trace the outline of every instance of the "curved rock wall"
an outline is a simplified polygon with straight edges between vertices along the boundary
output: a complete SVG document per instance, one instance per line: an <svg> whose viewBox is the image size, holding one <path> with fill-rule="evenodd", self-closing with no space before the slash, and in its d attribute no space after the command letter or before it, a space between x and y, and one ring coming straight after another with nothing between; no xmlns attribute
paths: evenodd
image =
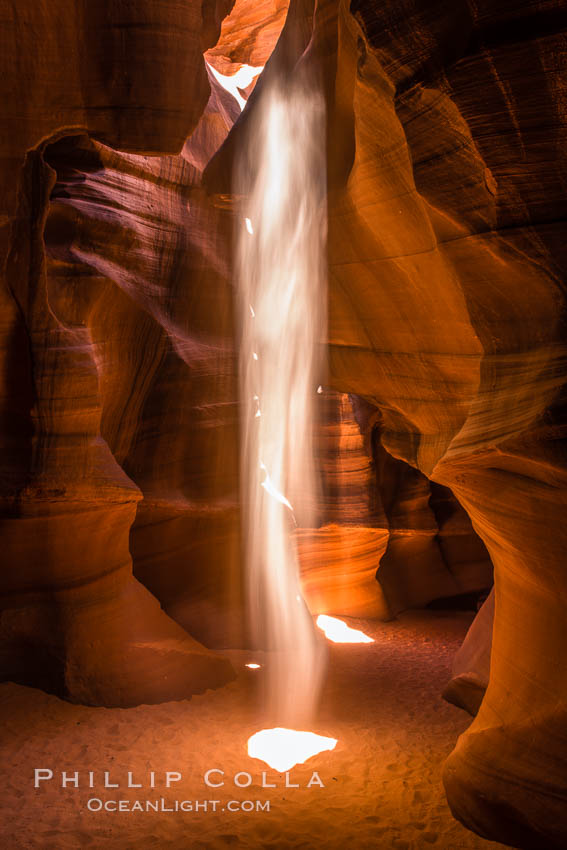
<svg viewBox="0 0 567 850"><path fill-rule="evenodd" d="M244 63L254 67L264 66L269 58L278 39L286 18L290 0L257 0L236 0L229 15L224 18L218 40L207 52L206 57L221 73L232 74Z"/></svg>
<svg viewBox="0 0 567 850"><path fill-rule="evenodd" d="M473 529L469 518L449 489L427 479L420 471L389 454L381 444L380 427L373 431L373 447L376 466L376 487L382 499L388 522L389 534L388 546L380 562L377 578L388 601L390 611L392 615L408 608L418 608L438 600L478 593L491 587L493 580L492 564L486 548Z"/></svg>
<svg viewBox="0 0 567 850"><path fill-rule="evenodd" d="M478 713L481 704L490 678L490 662L494 616L494 591L491 591L478 613L469 629L462 645L453 660L452 676L443 693L444 699L464 709L474 716Z"/></svg>
<svg viewBox="0 0 567 850"><path fill-rule="evenodd" d="M483 835L522 847L561 847L565 844L567 781L567 685L561 660L567 641L564 510L567 497L562 392L565 380L564 271L565 187L560 139L564 138L563 75L558 59L566 23L559 4L455 4L449 9L412 2L384 4L362 2L340 7L342 42L339 50L337 86L349 87L353 149L338 158L330 218L331 274L331 362L335 386L362 395L382 411L384 447L455 493L487 547L495 567L495 613L490 680L477 717L447 762L445 779L449 802L456 816Z"/></svg>
<svg viewBox="0 0 567 850"><path fill-rule="evenodd" d="M201 52L214 44L229 3L106 2L62 9L24 2L7 15L4 32L6 134L1 146L1 310L2 532L6 541L1 628L3 673L83 701L123 705L184 695L229 679L230 666L188 637L131 574L128 534L138 574L182 624L199 623L203 639L217 630L228 604L211 590L238 553L235 451L237 428L228 271L231 148L246 129L246 111L206 173L207 198L200 174L236 118L231 101L209 85ZM417 472L454 493L489 551L495 570L495 608L489 684L475 720L448 760L444 779L455 816L483 835L524 848L560 850L567 834L567 683L561 658L567 642L564 509L567 501L564 437L565 331L565 94L563 58L567 13L560 0L514 3L347 0L295 0L265 75L292 73L297 60L320 66L328 105L330 348L331 383L336 392L358 396L379 413L381 449L417 471L406 475L404 502L422 519L426 548L444 521L444 491L427 490ZM268 52L252 21L239 38L238 63ZM436 537L446 564L452 535ZM263 91L261 79L248 101L250 111ZM462 570L477 569L472 545ZM462 523L457 534L475 540Z"/></svg>
<svg viewBox="0 0 567 850"><path fill-rule="evenodd" d="M418 0L379 4L371 0L317 4L312 41L304 37L305 10L294 3L267 72L286 73L305 48L301 63L313 61L323 68L328 103L330 320L329 335L332 384L336 391L358 395L380 411L382 447L455 494L490 553L495 568L495 608L490 680L477 717L448 760L445 775L448 798L456 816L482 835L524 848L562 848L567 834L567 683L561 658L567 642L564 511L567 497L564 432L565 338L565 131L564 68L562 64L567 16L562 2L429 4ZM206 173L211 188L229 185L231 146L236 144L242 121ZM250 100L250 109L262 90L261 80Z"/></svg>
<svg viewBox="0 0 567 850"><path fill-rule="evenodd" d="M324 389L318 397L319 420L315 441L317 464L322 473L322 495L319 507L320 523L318 528L297 528L296 537L301 567L302 589L311 612L388 619L391 615L388 601L376 579L376 574L388 543L388 524L375 485L374 466L367 450L348 395Z"/></svg>
<svg viewBox="0 0 567 850"><path fill-rule="evenodd" d="M182 222L189 217L187 186L197 170L181 157L120 156L88 139L85 132L118 148L155 154L178 151L204 111L210 93L202 51L219 37L214 6L171 2L128 4L109 0L101 4L79 4L68 10L23 2L11 10L3 31L5 128L0 155L2 182L2 388L0 402L3 441L1 487L3 560L0 665L3 676L50 689L72 700L105 705L127 705L184 697L227 682L234 674L227 660L206 650L164 613L156 599L132 575L129 534L143 493L134 478L146 485L135 459L145 441L151 440L153 462L167 467L158 488L149 489L135 529L157 523L147 503L169 522L190 507L192 534L211 518L209 504L193 506L176 474L176 461L154 399L176 411L170 420L174 428L192 427L207 434L219 426L235 434L234 416L219 417L218 409L231 411L231 370L225 344L215 344L204 298L202 314L189 329L181 314L191 308L181 286L184 275L195 272L196 286L208 252L207 281L218 329L228 316L214 290L226 286L226 269L203 237L192 251ZM189 404L203 413L198 423L184 410L175 381L188 361L195 390ZM224 127L219 93L209 109L220 114L214 129L202 131L202 138L219 145ZM208 214L193 200L197 234L215 233ZM205 388L207 369L221 376L212 392L224 387L211 401ZM234 507L224 493L223 519L233 511L226 538L235 535ZM214 471L200 470L201 493L210 496ZM230 440L223 434L228 460L233 457ZM187 258L184 271L176 265L180 253ZM229 479L235 464L224 463Z"/></svg>
<svg viewBox="0 0 567 850"><path fill-rule="evenodd" d="M422 607L433 601L483 591L492 585L492 564L483 543L473 530L469 518L449 489L431 482L418 470L386 452L380 441L380 414L360 398L326 389L319 396L320 419L316 437L317 464L322 473L322 498L319 507L320 523L317 529L298 529L296 533L302 569L302 586L311 612L389 619L405 609Z"/></svg>

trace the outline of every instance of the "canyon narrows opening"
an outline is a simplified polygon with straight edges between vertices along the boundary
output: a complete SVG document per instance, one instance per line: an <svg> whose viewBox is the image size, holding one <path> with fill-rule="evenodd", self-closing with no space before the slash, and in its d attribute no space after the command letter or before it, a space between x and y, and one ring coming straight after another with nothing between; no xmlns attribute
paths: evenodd
<svg viewBox="0 0 567 850"><path fill-rule="evenodd" d="M249 753L273 764L273 754L300 741L297 731L313 720L326 661L326 652L301 593L298 557L292 531L296 525L314 527L318 489L312 442L317 390L324 378L326 322L326 164L324 151L325 109L323 97L313 80L302 79L286 87L268 82L256 105L246 145L236 159L235 192L242 200L236 242L237 301L240 324L240 395L242 407L241 466L243 517L249 621L253 643L271 651L264 673L265 715L279 726L249 743ZM310 735L307 753L295 752L294 764L336 744L335 740Z"/></svg>

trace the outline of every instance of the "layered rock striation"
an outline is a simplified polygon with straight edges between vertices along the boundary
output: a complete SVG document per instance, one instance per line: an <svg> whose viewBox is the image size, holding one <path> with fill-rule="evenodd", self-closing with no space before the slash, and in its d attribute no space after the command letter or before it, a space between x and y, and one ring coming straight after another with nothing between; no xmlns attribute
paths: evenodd
<svg viewBox="0 0 567 850"><path fill-rule="evenodd" d="M3 551L0 667L3 676L51 690L74 701L105 705L127 705L181 698L227 682L234 674L228 661L206 649L164 613L157 599L132 576L131 552L142 534L146 551L155 546L150 527L168 526L159 539L175 540L178 523L186 522L184 561L200 533L216 520L226 530L220 546L230 549L236 532L234 450L236 428L228 322L227 272L218 249L219 216L199 202L197 165L192 164L190 145L183 156L174 156L200 120L200 146L220 144L232 107L220 91L211 95L202 51L217 39L222 9L209 4L141 3L136 8L110 3L81 5L58 16L53 8L22 3L6 22L4 51L8 72L3 76L6 130L0 154L2 179L2 431L1 520ZM215 474L215 445L225 445L224 479ZM192 393L179 392L180 383L192 386ZM188 487L187 464L195 475ZM197 299L202 313L191 312Z"/></svg>
<svg viewBox="0 0 567 850"><path fill-rule="evenodd" d="M455 494L488 550L495 569L494 625L488 686L475 720L446 763L445 780L449 802L456 816L482 835L524 848L561 848L567 834L567 686L561 657L567 642L564 511L567 499L565 431L565 144L564 72L565 8L558 2L504 4L459 2L448 7L411 0L397 4L361 0L316 5L312 34L305 35L309 13L301 3L292 4L284 30L264 75L294 73L311 63L322 69L328 108L329 195L329 339L332 386L339 392L357 395L379 411L381 447ZM245 128L240 121L207 173L211 188L228 185L232 147ZM249 109L262 92L262 79L250 100Z"/></svg>
<svg viewBox="0 0 567 850"><path fill-rule="evenodd" d="M361 398L326 389L319 396L319 419L315 443L318 467L322 474L321 503L317 506L321 524L315 529L299 528L296 532L302 571L302 583L306 599L312 612L389 619L405 609L423 607L432 602L479 593L492 585L492 565L485 547L472 528L469 518L449 489L430 481L418 470L386 452L380 441L380 413Z"/></svg>
<svg viewBox="0 0 567 850"><path fill-rule="evenodd" d="M369 550L358 533L353 584L379 606L389 594L394 609L425 602L435 586L476 587L489 564L470 527L481 537L495 568L494 616L489 673L479 676L475 720L446 763L445 784L453 813L477 833L528 850L560 850L567 834L567 687L562 656L567 640L564 512L567 501L565 438L565 110L563 58L567 15L559 1L437 4L418 0L293 2L277 45L243 115L208 78L201 51L214 47L229 3L105 3L60 10L23 2L5 20L5 134L0 151L2 285L1 494L4 559L0 629L3 675L48 688L77 701L114 705L181 697L228 680L231 666L188 636L133 576L130 565L176 619L207 641L229 610L225 588L238 599L237 414L230 284L231 160L269 78L318 69L327 102L329 183L329 380L336 393L365 400L373 427L362 430L383 496L379 521L362 446L349 418L328 425L339 458L337 480L359 513L329 521L321 539L336 524L344 541L353 527L389 532L377 595L370 581ZM261 64L269 51L255 15L245 6L221 37L217 62ZM481 662L463 651L464 675ZM350 460L365 492L351 488ZM282 7L269 6L274 36ZM449 501L448 489L457 497L469 520ZM341 427L351 442L340 455ZM344 578L345 555L335 571Z"/></svg>
<svg viewBox="0 0 567 850"><path fill-rule="evenodd" d="M564 552L566 485L562 391L565 382L564 257L563 240L565 208L560 141L565 131L560 95L562 72L557 60L566 21L548 4L514 6L456 4L447 15L416 3L380 6L364 2L350 5L354 20L342 11L345 62L338 61L337 80L350 81L352 147L350 160L341 159L343 178L331 208L331 367L337 387L361 394L381 410L383 446L456 494L489 552L495 568L495 613L489 685L476 719L447 762L444 782L455 815L482 835L522 847L560 847L565 843L567 782L566 685L561 659L566 640Z"/></svg>

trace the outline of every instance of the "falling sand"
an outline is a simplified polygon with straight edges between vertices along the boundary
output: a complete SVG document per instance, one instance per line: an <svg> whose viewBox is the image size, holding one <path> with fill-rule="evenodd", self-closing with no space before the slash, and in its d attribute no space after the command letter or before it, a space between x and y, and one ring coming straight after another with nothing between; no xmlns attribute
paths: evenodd
<svg viewBox="0 0 567 850"><path fill-rule="evenodd" d="M114 850L258 848L314 848L407 850L503 847L475 836L452 818L445 799L441 782L441 765L471 720L465 713L441 700L440 694L448 678L452 656L460 644L473 615L463 613L414 612L388 624L348 619L348 624L375 638L373 644L329 644L329 666L320 709L312 731L338 739L335 750L318 755L290 771L289 780L300 787L285 787L285 778L247 755L247 739L262 726L257 696L260 679L270 662L269 653L229 652L239 674L237 680L223 689L184 701L126 709L89 708L70 704L36 690L8 683L0 685L0 719L4 733L0 753L3 775L3 806L13 817L5 817L0 828L0 844L5 850L95 848ZM88 812L87 800L153 801L162 798L170 808L174 800L219 800L217 811L137 812ZM227 811L230 800L270 802L270 811ZM61 788L60 771L79 772L80 788ZM34 788L34 768L53 769L54 779ZM202 776L215 767L226 772L210 774L211 782L225 781L224 787L206 787ZM164 785L165 771L182 773L182 779L167 790ZM106 770L120 788L102 788L102 773ZM241 771L240 783L252 777L250 786L238 788L232 778ZM126 789L127 773L144 788ZM88 770L95 771L96 788L88 788ZM275 787L262 789L262 771ZM316 782L307 788L314 770L325 787ZM155 772L155 789L149 787L150 770ZM258 669L247 669L249 662L262 664Z"/></svg>
<svg viewBox="0 0 567 850"><path fill-rule="evenodd" d="M241 439L241 501L250 632L258 646L278 652L265 672L263 700L278 726L306 728L317 705L325 664L324 644L317 637L310 613L301 596L299 565L295 539L290 533L297 523L308 528L316 525L317 481L312 442L317 386L322 375L326 337L326 283L324 269L326 226L326 165L320 140L325 129L324 98L314 85L303 78L284 88L270 85L254 115L254 130L237 157L235 195L245 198L236 236L237 313L240 319L239 363L242 418Z"/></svg>

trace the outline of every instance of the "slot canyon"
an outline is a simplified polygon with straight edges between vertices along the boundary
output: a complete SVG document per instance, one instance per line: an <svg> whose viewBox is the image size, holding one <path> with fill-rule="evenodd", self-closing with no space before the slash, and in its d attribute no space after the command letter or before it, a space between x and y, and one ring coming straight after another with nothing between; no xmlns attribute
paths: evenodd
<svg viewBox="0 0 567 850"><path fill-rule="evenodd" d="M0 255L0 692L2 788L0 839L5 850L294 848L438 850L567 849L567 509L565 274L567 266L567 3L562 0L213 0L3 0ZM274 759L263 752L264 733L290 732ZM296 756L297 732L310 730L312 750Z"/></svg>

